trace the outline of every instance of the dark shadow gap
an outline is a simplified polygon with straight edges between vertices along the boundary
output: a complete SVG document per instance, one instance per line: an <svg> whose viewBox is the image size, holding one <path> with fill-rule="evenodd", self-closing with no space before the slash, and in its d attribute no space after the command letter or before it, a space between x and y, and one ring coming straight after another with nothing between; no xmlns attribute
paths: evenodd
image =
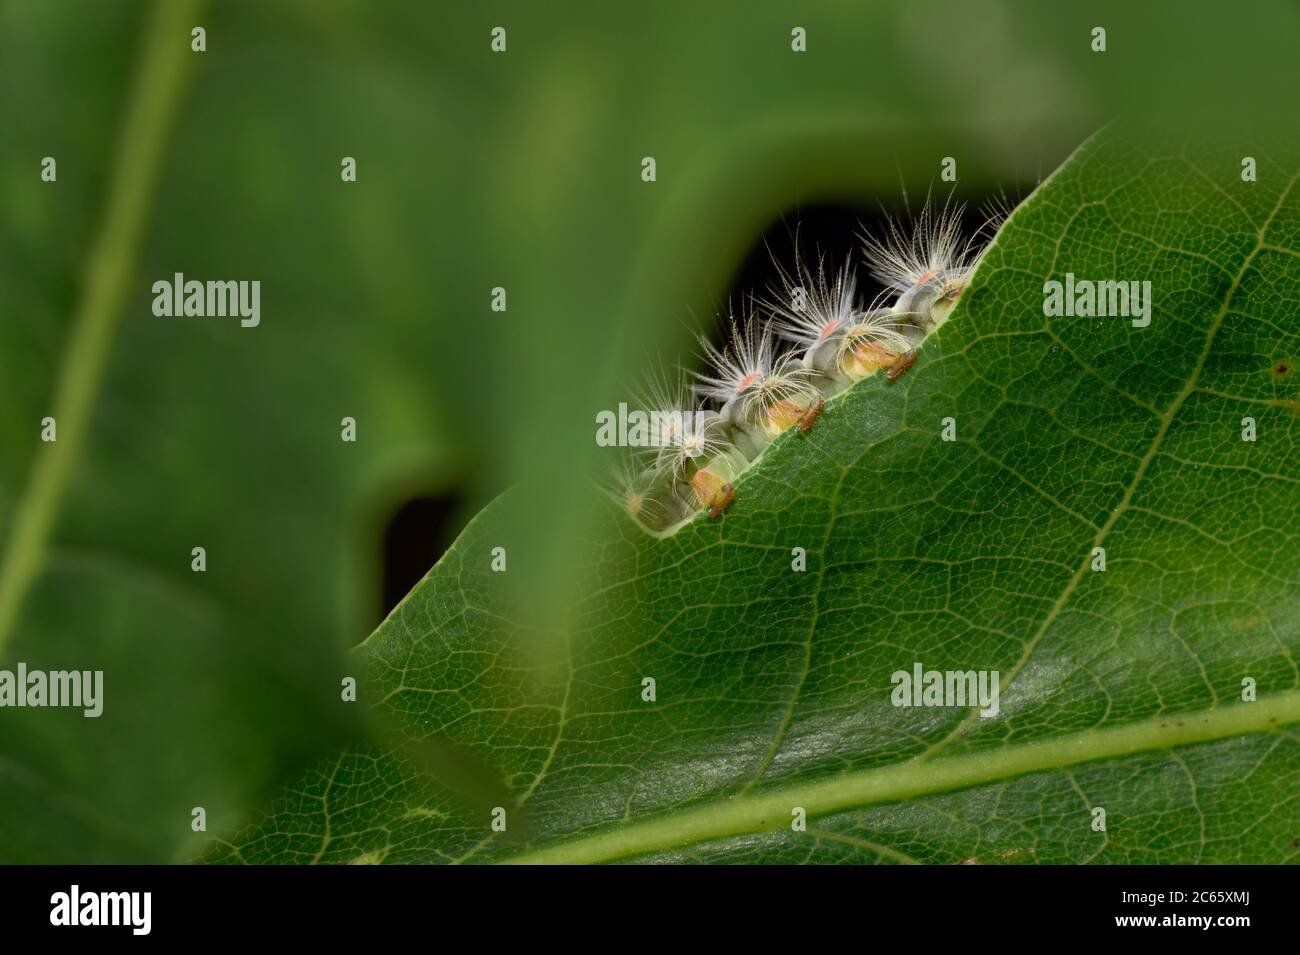
<svg viewBox="0 0 1300 955"><path fill-rule="evenodd" d="M828 271L835 272L846 262L853 264L857 281L857 299L867 305L885 289L869 272L862 256L861 235L885 236L890 218L906 227L920 211L924 200L913 199L910 208L899 199L893 203L822 202L799 206L778 216L758 237L735 272L726 301L738 319L743 315L751 297L765 298L779 278L774 261L789 274L795 274L796 263L800 256L806 265L815 265L818 255L824 255ZM952 197L954 203L962 202L962 238L974 236L986 226L994 202L1001 201L995 192L972 195L964 194ZM719 346L730 337L725 319L713 323L710 339ZM936 202L941 208L944 199L936 196Z"/></svg>
<svg viewBox="0 0 1300 955"><path fill-rule="evenodd" d="M469 496L464 485L447 489L440 493L432 493L410 498L397 508L384 531L381 620L399 603L451 546L469 519Z"/></svg>

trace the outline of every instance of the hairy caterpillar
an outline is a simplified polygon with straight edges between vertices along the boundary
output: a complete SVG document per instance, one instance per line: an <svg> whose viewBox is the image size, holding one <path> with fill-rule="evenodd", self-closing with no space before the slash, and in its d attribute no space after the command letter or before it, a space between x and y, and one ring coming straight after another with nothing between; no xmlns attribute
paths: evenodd
<svg viewBox="0 0 1300 955"><path fill-rule="evenodd" d="M1004 199L976 235L963 242L960 233L961 206L946 205L936 213L928 202L910 227L890 219L882 237L860 236L867 268L886 289L873 303L863 303L858 296L856 272L849 262L834 271L820 255L814 265L797 258L792 273L776 262L777 281L743 316L728 315L731 338L721 349L701 337L704 371L652 374L638 400L651 411L650 445L621 460L607 489L641 524L654 531L669 530L704 509L711 519L720 516L734 500L737 477L778 435L792 428L802 432L812 427L826 400L879 370L894 381L912 365L921 341L944 322L966 286L984 250L986 229L1005 218L1010 205Z"/></svg>

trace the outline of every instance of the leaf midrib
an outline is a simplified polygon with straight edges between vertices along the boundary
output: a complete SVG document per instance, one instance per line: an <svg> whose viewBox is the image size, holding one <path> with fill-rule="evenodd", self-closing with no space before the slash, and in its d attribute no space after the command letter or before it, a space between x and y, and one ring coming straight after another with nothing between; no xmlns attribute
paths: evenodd
<svg viewBox="0 0 1300 955"><path fill-rule="evenodd" d="M809 819L867 806L969 788L973 786L1125 756L1273 731L1300 721L1300 690L1291 690L1253 702L1154 717L1119 727L1095 729L1033 742L927 761L919 759L845 774L819 782L795 784L760 793L741 795L552 845L501 861L510 864L585 864L613 861L713 840L776 829L790 824L792 807L802 807Z"/></svg>

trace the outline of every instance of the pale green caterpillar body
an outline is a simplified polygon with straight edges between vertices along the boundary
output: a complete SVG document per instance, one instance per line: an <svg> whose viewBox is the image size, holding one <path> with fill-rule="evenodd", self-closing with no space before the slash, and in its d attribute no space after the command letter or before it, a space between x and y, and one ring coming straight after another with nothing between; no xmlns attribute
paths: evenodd
<svg viewBox="0 0 1300 955"><path fill-rule="evenodd" d="M682 373L671 384L664 374L653 377L641 399L660 427L652 447L621 463L610 490L626 511L651 531L668 531L704 510L710 518L719 517L734 500L738 475L780 434L792 428L811 429L825 402L863 378L881 371L894 381L912 365L920 342L947 319L984 252L979 233L966 242L960 238L960 205L932 213L929 203L909 229L890 219L884 238L863 236L863 249L870 273L885 286L885 292L869 305L858 300L855 269L848 263L831 272L821 256L813 268L799 259L792 275L777 264L778 283L740 320L730 315L731 341L722 349L701 338L704 372ZM989 217L986 226L1006 217L1005 207Z"/></svg>

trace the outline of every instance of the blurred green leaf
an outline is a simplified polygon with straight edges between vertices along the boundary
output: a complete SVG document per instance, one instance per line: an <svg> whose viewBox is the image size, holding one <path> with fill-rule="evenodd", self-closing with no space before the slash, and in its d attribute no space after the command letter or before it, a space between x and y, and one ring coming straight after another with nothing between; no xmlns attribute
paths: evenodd
<svg viewBox="0 0 1300 955"><path fill-rule="evenodd" d="M899 184L924 193L943 155L958 155L964 192L1034 180L1101 118L1139 101L1147 117L1185 125L1188 109L1277 124L1297 66L1284 52L1294 5L1270 3L1253 17L1181 7L1179 24L1128 4L1064 13L1033 3L801 4L810 52L790 52L791 11L780 5L667 3L648 11L588 1L558 9L530 2L369 4L355 0L222 0L193 15L183 2L0 0L0 533L22 558L7 605L0 665L106 670L105 716L6 710L0 714L0 857L7 861L159 861L190 856L208 837L189 831L191 807L206 807L210 832L228 833L286 779L360 729L338 686L357 664L343 655L376 621L384 524L409 496L458 490L472 499L525 477L511 554L522 591L510 605L538 627L538 672L547 673L566 609L588 587L584 489L591 406L616 401L645 354L681 347L727 293L730 273L766 226L808 202L896 202ZM264 292L261 327L153 317L149 284L179 271L204 279L260 279ZM96 313L98 377L74 375L85 410L53 483L38 432L75 360L78 315ZM401 758L472 803L502 789L479 736L404 749ZM173 126L144 163L131 118L139 103L178 97ZM182 53L193 83L137 86L152 49ZM107 229L125 196L147 194L137 232ZM1111 52L1093 57L1085 43L1097 17L1110 29ZM509 53L491 54L488 31L500 22L510 29ZM1215 23L1194 57L1187 54L1188 24ZM189 52L189 18L208 29L207 53ZM488 311L489 289L509 288L509 314ZM658 157L658 183L639 182L639 159ZM338 442L342 416L358 419L358 444ZM58 158L58 184L39 181L41 157ZM339 182L342 156L358 158L358 182ZM190 573L190 549L207 548L208 573Z"/></svg>
<svg viewBox="0 0 1300 955"><path fill-rule="evenodd" d="M895 29L891 10L855 11L847 32L839 3L806 12L821 55L792 56L782 10L706 11L685 3L652 18L593 3L558 11L519 1L485 12L476 4L369 4L345 0L225 0L218 4L0 1L0 535L18 570L5 572L0 667L104 669L106 713L95 721L54 711L0 711L0 857L7 861L162 861L190 855L207 836L190 831L191 808L206 807L210 832L228 832L305 765L363 729L338 692L352 665L343 657L379 620L380 541L387 521L408 497L456 490L472 501L525 475L543 490L515 549L551 571L528 578L535 617L549 620L569 597L578 480L590 451L587 408L649 350L687 339L760 229L783 211L823 196L894 194L901 157L919 157L907 181L929 181L935 155L955 139L945 124L913 128L943 97L899 78L874 87L871 125L863 125L857 35ZM975 189L1008 164L1028 175L1049 166L1068 134L1036 125L1022 103L956 138L973 145L963 173ZM153 317L151 283L180 271L193 278L262 281L262 324ZM67 397L69 380L77 399L55 450L40 441L40 422ZM189 85L141 72L159 55L193 74ZM133 118L142 103L171 102L145 138ZM650 189L638 179L640 156L660 156L661 180ZM496 18L511 30L507 55L488 48ZM905 111L908 134L889 150L876 148ZM86 310L94 314L90 370L82 359ZM509 289L509 313L489 311L494 286ZM358 443L339 442L341 417L358 420ZM357 158L358 181L340 182L341 157ZM208 572L190 572L192 547L207 548ZM207 52L190 52L192 25L207 29ZM43 156L58 159L57 183L40 181Z"/></svg>
<svg viewBox="0 0 1300 955"><path fill-rule="evenodd" d="M574 575L589 582L559 633L521 616L502 580L540 571L512 558L504 575L490 571L493 547L511 549L528 517L529 498L511 494L490 506L359 652L373 706L406 743L341 753L296 784L263 821L210 853L212 860L256 862L608 861L1275 862L1296 858L1295 790L1300 782L1300 652L1296 365L1300 266L1300 156L1258 149L1259 182L1240 181L1240 150L1140 145L1115 128L1093 138L1011 217L951 320L924 344L918 365L896 384L875 376L832 401L809 434L788 433L740 478L736 502L719 522L701 518L659 540L598 500L599 527ZM1093 280L1151 281L1154 304L1149 328L1122 318L1044 317L1044 283L1070 273ZM891 674L925 669L1000 671L1000 713L985 720L972 709L893 707ZM461 751L493 767L509 798L473 783L444 784L438 759L418 755L420 742ZM791 571L792 548L807 549L808 572ZM1241 440L1242 417L1257 419L1258 441ZM939 439L944 418L956 418L957 441ZM1241 702L1245 677L1258 683L1258 701ZM791 831L795 807L806 810L808 831ZM642 700L643 677L656 680L656 700ZM505 833L490 828L497 806L506 811ZM1096 547L1108 554L1104 573L1092 569ZM1106 810L1105 832L1092 827L1096 807Z"/></svg>

